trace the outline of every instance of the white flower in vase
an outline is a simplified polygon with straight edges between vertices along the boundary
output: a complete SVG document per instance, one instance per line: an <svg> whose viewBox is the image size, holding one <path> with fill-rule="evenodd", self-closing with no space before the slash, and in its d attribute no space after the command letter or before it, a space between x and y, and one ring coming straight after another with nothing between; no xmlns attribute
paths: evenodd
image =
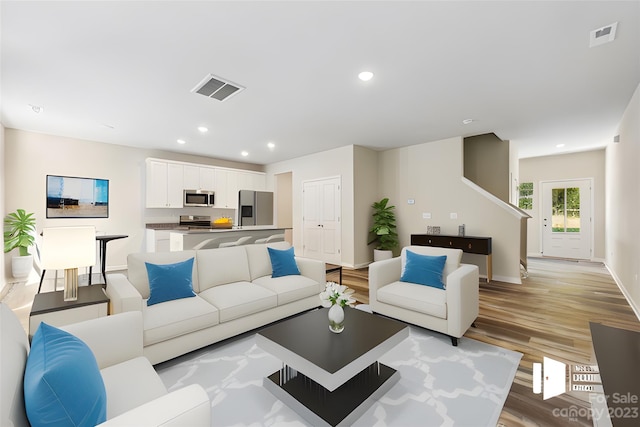
<svg viewBox="0 0 640 427"><path fill-rule="evenodd" d="M346 306L353 307L357 301L352 297L354 290L350 289L346 286L333 282L327 282L324 291L319 294L321 301L321 305L326 308L329 308L334 305L337 304L344 308Z"/></svg>

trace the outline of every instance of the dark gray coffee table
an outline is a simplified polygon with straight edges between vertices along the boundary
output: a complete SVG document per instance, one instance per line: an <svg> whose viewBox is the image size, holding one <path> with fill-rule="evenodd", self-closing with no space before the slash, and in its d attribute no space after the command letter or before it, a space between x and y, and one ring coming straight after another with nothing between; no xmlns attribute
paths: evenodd
<svg viewBox="0 0 640 427"><path fill-rule="evenodd" d="M378 362L378 359L409 336L409 328L404 323L355 309L345 308L345 330L339 334L330 333L328 326L327 309L314 310L267 327L259 331L256 336L257 345L283 361L283 368L264 379L264 387L315 426L324 425L337 426L350 425L399 380L400 374L395 370Z"/></svg>

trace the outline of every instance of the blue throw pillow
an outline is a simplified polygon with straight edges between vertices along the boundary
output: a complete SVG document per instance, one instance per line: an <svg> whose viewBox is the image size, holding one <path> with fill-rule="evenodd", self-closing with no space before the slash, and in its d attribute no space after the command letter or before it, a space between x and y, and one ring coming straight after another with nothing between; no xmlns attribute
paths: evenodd
<svg viewBox="0 0 640 427"><path fill-rule="evenodd" d="M294 248L292 247L286 250L280 250L269 247L267 247L272 265L272 276L273 278L291 275L301 275L295 260Z"/></svg>
<svg viewBox="0 0 640 427"><path fill-rule="evenodd" d="M76 336L42 322L33 337L24 375L24 399L28 420L32 427L47 426L93 426L106 421L106 408L107 400L105 387L95 357L89 347Z"/></svg>
<svg viewBox="0 0 640 427"><path fill-rule="evenodd" d="M414 283L433 287L441 289L445 289L445 285L442 276L447 256L435 256L421 255L407 250L405 255L406 259L405 266L400 281Z"/></svg>
<svg viewBox="0 0 640 427"><path fill-rule="evenodd" d="M172 264L166 264L158 265L145 262L148 275L150 290L150 296L147 302L148 306L159 303L178 299L192 297L196 296L193 290L192 273L193 269L194 257L185 261Z"/></svg>

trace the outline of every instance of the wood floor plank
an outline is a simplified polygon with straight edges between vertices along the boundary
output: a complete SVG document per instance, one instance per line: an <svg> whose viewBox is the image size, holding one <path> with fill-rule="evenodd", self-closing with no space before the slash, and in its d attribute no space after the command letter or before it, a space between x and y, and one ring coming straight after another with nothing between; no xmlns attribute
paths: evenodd
<svg viewBox="0 0 640 427"><path fill-rule="evenodd" d="M523 353L522 359L498 424L506 427L593 426L587 392L572 392L546 400L532 392L532 377L533 363L540 363L547 356L571 366L577 364L591 364L595 363L589 325L589 321L640 332L640 322L604 265L600 263L564 261L547 259L528 259L528 276L521 285L493 281L489 283L480 281L480 313L476 323L464 336ZM349 270L345 268L343 272L343 283L355 290L356 299L361 303L368 303L368 269ZM571 418L567 414L572 408L577 416Z"/></svg>

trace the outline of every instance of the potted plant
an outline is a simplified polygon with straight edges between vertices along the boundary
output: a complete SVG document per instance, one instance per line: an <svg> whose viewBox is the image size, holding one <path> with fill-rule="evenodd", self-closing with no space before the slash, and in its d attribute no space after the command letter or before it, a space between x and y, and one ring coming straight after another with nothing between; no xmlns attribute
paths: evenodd
<svg viewBox="0 0 640 427"><path fill-rule="evenodd" d="M369 231L372 236L368 244L376 243L374 250L374 261L391 258L393 255L393 250L398 246L399 242L397 231L396 232L395 205L388 206L389 198L385 198L372 204L373 211L373 225Z"/></svg>
<svg viewBox="0 0 640 427"><path fill-rule="evenodd" d="M14 278L24 278L28 276L33 264L33 256L28 251L29 247L34 244L35 224L34 213L26 213L24 209L18 209L17 211L7 215L4 220L4 252L7 253L18 247L19 255L12 258L12 273Z"/></svg>

